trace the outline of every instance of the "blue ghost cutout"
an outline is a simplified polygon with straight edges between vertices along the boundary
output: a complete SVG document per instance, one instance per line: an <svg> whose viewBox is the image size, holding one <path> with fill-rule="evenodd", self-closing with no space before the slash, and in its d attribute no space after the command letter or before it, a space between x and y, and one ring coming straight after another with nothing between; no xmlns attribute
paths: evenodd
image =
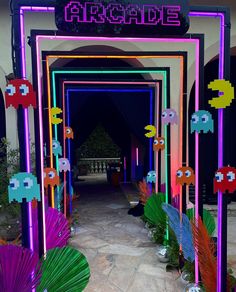
<svg viewBox="0 0 236 292"><path fill-rule="evenodd" d="M209 132L209 131L213 133L214 131L214 121L213 121L211 113L205 110L200 110L192 114L190 128L191 126L191 133L193 133L195 131L199 133L202 131L205 133Z"/></svg>
<svg viewBox="0 0 236 292"><path fill-rule="evenodd" d="M60 155L61 157L62 153L62 148L59 141L53 139L52 142L52 149L53 153L55 156Z"/></svg>
<svg viewBox="0 0 236 292"><path fill-rule="evenodd" d="M33 174L25 172L21 172L14 175L12 177L9 184L8 189L9 202L11 203L14 200L21 203L23 198L26 199L27 202L31 202L34 198L40 201L40 187L35 176Z"/></svg>
<svg viewBox="0 0 236 292"><path fill-rule="evenodd" d="M147 183L156 183L156 171L149 171L146 178Z"/></svg>

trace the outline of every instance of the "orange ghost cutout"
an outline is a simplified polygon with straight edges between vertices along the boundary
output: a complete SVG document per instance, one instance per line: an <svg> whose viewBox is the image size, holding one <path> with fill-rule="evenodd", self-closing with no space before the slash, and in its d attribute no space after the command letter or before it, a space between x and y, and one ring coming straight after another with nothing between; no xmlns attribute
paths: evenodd
<svg viewBox="0 0 236 292"><path fill-rule="evenodd" d="M53 168L45 168L44 171L44 187L53 186L58 186L60 182L59 179L59 177L56 170Z"/></svg>
<svg viewBox="0 0 236 292"><path fill-rule="evenodd" d="M165 138L163 137L157 137L154 139L153 146L153 151L155 151L164 150L165 148Z"/></svg>
<svg viewBox="0 0 236 292"><path fill-rule="evenodd" d="M65 127L65 131L64 132L65 138L72 139L74 139L74 136L73 131L71 127Z"/></svg>
<svg viewBox="0 0 236 292"><path fill-rule="evenodd" d="M191 185L195 185L195 175L193 169L190 167L182 167L178 169L176 173L176 184L184 185L184 184L188 185L193 184Z"/></svg>

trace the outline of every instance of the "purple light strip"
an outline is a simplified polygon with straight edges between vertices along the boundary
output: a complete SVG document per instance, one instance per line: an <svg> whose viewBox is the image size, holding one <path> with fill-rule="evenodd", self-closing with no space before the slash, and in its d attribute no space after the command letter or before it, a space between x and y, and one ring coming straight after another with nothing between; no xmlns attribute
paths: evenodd
<svg viewBox="0 0 236 292"><path fill-rule="evenodd" d="M30 160L30 141L29 136L30 138L29 124L29 120L28 109L24 109L24 119L25 137L26 159L26 171L29 172L31 171ZM29 240L30 248L33 252L34 250L33 229L32 222L32 204L30 201L27 205L28 219L28 228ZM20 37L21 43L21 51L22 67L21 65L22 77L24 79L26 79L26 67L25 46L25 41L24 43L25 37L25 31L24 29L21 33ZM20 26L24 28L24 15L23 11L20 10Z"/></svg>
<svg viewBox="0 0 236 292"><path fill-rule="evenodd" d="M43 171L44 167L44 161L43 156L44 158L43 147L43 126L42 107L42 94L41 79L41 74L37 74L37 80L38 96L39 96L38 100L39 112L38 110L39 126L40 146L40 153L41 158L40 160L41 168ZM42 174L41 176L41 181L40 188L41 186L42 204L42 210L43 230L43 240L44 254L46 254L46 231L45 212L45 202L44 183L44 178ZM37 67L40 62L40 50L38 42L36 45L37 65Z"/></svg>
<svg viewBox="0 0 236 292"><path fill-rule="evenodd" d="M126 162L126 157L124 157L124 181L126 184L127 180L127 175Z"/></svg>
<svg viewBox="0 0 236 292"><path fill-rule="evenodd" d="M224 42L225 36L224 28L225 24L225 17L224 13L213 13L215 12L210 13L200 12L190 12L189 16L204 17L220 17L220 32L219 37L220 41L219 56L219 64L218 79L224 79L224 56L225 46ZM221 240L223 235L222 230L222 192L218 192L218 224L217 222L218 227L217 246L218 246L217 251L217 292L221 292L222 278L221 280L222 261ZM224 114L223 109L219 109L218 112L218 168L223 167L223 118Z"/></svg>
<svg viewBox="0 0 236 292"><path fill-rule="evenodd" d="M197 12L191 12L190 11L189 16L200 17L216 17L220 16L221 23L220 36L220 54L219 52L220 57L219 72L220 78L223 78L223 73L224 51L224 27L223 29L224 23L224 14L222 13ZM21 12L26 11L45 12L53 12L55 8L51 7L30 7L24 6L26 7L21 7ZM219 133L218 131L219 136L223 137L223 110L219 110L219 119L218 117ZM218 165L222 165L223 163L223 142L222 144L218 146ZM220 270L219 259L221 259L221 252L218 252L218 270ZM219 212L218 217L218 222L222 215L223 214ZM220 233L220 236L222 231L218 229L218 238L219 240L219 235ZM218 202L222 202L222 198L219 193L218 192L218 197L220 196L220 201ZM198 94L197 96L195 91L195 96L199 101L199 96ZM21 26L21 31L23 30L24 32L24 26ZM196 82L198 78L198 74L196 77ZM187 40L188 43L191 40ZM218 271L218 275L219 275L219 271ZM218 282L218 286L219 288L219 284ZM198 165L195 166L198 167ZM129 39L128 37L127 40Z"/></svg>
<svg viewBox="0 0 236 292"><path fill-rule="evenodd" d="M217 252L217 292L221 292L222 280L222 241L223 232L222 227L222 208L223 204L222 197L223 196L222 192L218 192L218 226L217 247L218 245ZM224 146L223 137L223 124L224 110L219 108L218 113L218 168L223 167L223 150ZM220 46L219 69L219 79L223 79L224 77L224 51L225 49L224 44L224 40L225 36L224 31L225 19L224 14L221 14L220 21Z"/></svg>
<svg viewBox="0 0 236 292"><path fill-rule="evenodd" d="M37 48L39 48L40 39L41 40L47 39L54 40L60 39L71 41L84 41L88 40L105 41L115 42L126 41L133 41L146 42L144 43L151 42L155 43L162 42L170 42L179 43L177 42L184 43L192 43L196 45L196 52L198 52L198 56L197 54L196 57L197 62L195 67L196 67L195 71L197 72L195 73L196 79L196 84L199 84L199 59L200 43L198 39L172 38L150 38L146 39L138 38L118 38L98 37L100 38L92 37L85 37L65 36L61 36L53 35L55 36L43 35L38 35L37 34L36 39ZM42 72L41 67L39 62L40 58L38 50L37 53L37 68L38 76L42 76ZM197 86L195 86L195 101L198 105L199 103L199 90ZM38 85L39 88L40 86L40 92L42 87L41 80L40 78ZM198 159L196 163L196 167L198 170ZM195 189L198 194L198 189L197 191L195 187ZM197 203L198 205L198 201L196 199ZM195 264L198 266L198 263Z"/></svg>
<svg viewBox="0 0 236 292"><path fill-rule="evenodd" d="M20 37L21 43L21 47L22 69L22 75L23 79L26 79L26 60L25 37L24 11L43 12L54 12L54 7L38 7L26 6L22 6L20 9L20 29L21 33ZM26 135L25 140L27 159L27 171L30 172L30 140L28 139L29 135L29 125L28 109L24 110L25 127L25 131L28 135ZM42 207L42 217L43 223L44 245L44 253L46 253L46 237L45 214L44 191L44 190L42 182L43 178L41 181ZM29 226L30 248L32 250L34 250L33 241L32 215L32 205L30 202L28 205ZM40 136L40 141L43 141L41 134ZM42 160L41 162L41 167L43 167ZM39 98L39 102L41 103L41 98ZM43 152L42 148L41 147L41 152ZM41 125L40 123L40 129L41 127L42 123ZM43 153L40 154L43 155Z"/></svg>
<svg viewBox="0 0 236 292"><path fill-rule="evenodd" d="M199 199L199 135L196 131L195 134L195 218L198 219L199 209L199 203L198 205ZM195 65L196 67L196 76L199 76L199 61L200 55L199 44L199 40L195 50L196 60L198 60ZM199 282L199 278L198 265L199 265L198 260L198 256L196 252L195 254L195 282L197 283ZM196 78L195 92L196 96L200 97L199 96L199 80L200 79ZM195 111L199 111L199 97L198 100L195 97Z"/></svg>
<svg viewBox="0 0 236 292"><path fill-rule="evenodd" d="M155 97L156 96L160 97L159 96L160 93L159 88L159 81L155 82L157 81L121 81L80 81L76 80L78 81L64 81L63 83L63 87L68 84L108 84L112 85L116 84L125 85L123 84L134 85L142 85L146 84L151 85L155 85L156 91ZM159 103L159 98L156 98L156 104L155 111L157 119L157 123L158 123ZM127 182L126 160L126 157L124 157L124 182ZM158 164L158 157L156 154L157 159L156 160L156 170L157 172ZM151 108L152 102L151 100L150 105L150 110L152 113L152 106ZM156 178L156 191L157 189L158 181ZM63 92L63 101L65 97L64 96L64 89ZM136 150L137 152L137 147Z"/></svg>

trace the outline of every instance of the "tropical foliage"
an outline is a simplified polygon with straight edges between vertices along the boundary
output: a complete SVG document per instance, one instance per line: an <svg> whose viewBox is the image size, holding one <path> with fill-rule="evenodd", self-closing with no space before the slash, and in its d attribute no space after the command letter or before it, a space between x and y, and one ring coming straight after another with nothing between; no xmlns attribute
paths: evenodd
<svg viewBox="0 0 236 292"><path fill-rule="evenodd" d="M90 271L88 263L85 256L77 250L71 247L67 246L62 248L56 248L48 251L45 259L42 260L42 276L40 285L37 288L36 292L52 291L63 292L67 291L74 292L82 292L88 283L90 276Z"/></svg>

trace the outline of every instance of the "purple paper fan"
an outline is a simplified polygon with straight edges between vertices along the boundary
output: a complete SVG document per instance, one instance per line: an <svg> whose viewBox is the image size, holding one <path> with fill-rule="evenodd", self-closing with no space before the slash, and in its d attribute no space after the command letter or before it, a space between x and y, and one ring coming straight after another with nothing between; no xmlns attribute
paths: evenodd
<svg viewBox="0 0 236 292"><path fill-rule="evenodd" d="M66 246L70 237L70 230L68 221L61 212L56 209L52 208L49 207L46 212L45 218L46 226L46 249L48 250L57 247L62 247ZM38 228L37 209L33 209L33 223L34 245L35 243L34 249L38 251Z"/></svg>
<svg viewBox="0 0 236 292"><path fill-rule="evenodd" d="M4 246L0 246L0 292L31 292L33 287L34 288L37 286L40 280L41 276L39 272L40 266L38 263L38 255L30 250L20 246L12 245L6 245Z"/></svg>

